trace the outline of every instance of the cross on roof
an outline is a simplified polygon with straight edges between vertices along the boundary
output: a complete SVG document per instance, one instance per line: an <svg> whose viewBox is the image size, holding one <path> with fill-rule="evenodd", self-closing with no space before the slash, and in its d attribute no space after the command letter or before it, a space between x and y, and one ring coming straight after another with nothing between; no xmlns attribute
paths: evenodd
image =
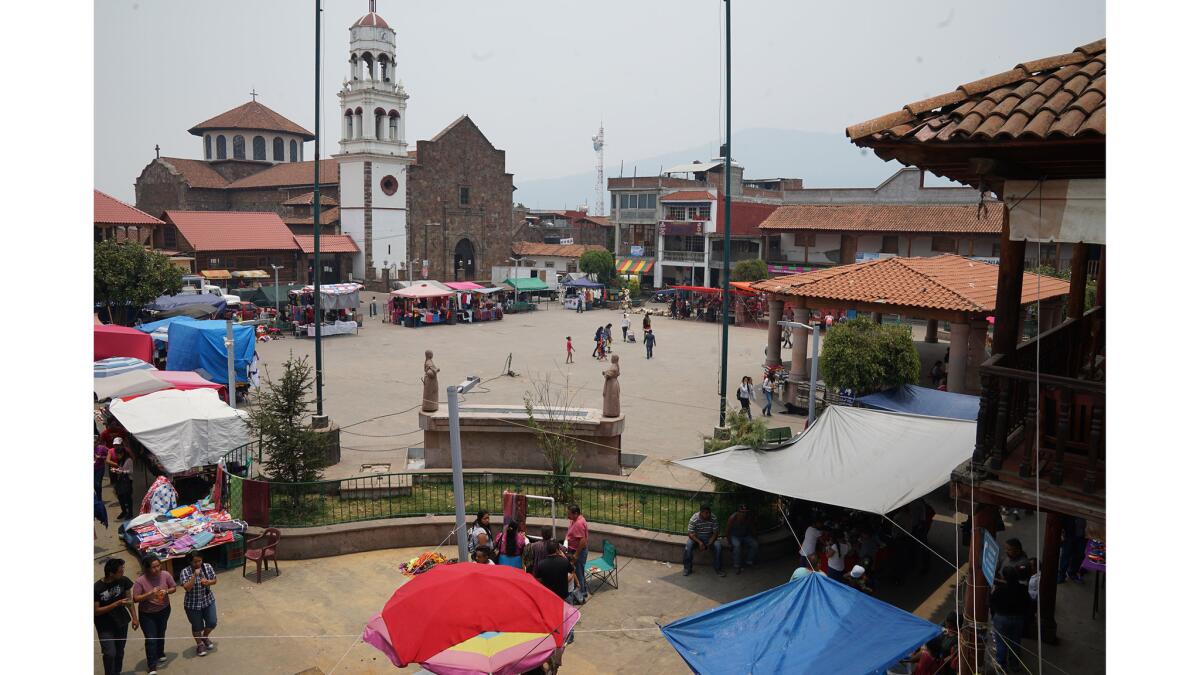
<svg viewBox="0 0 1200 675"><path fill-rule="evenodd" d="M160 148L158 144L155 145L156 159L159 158L160 154Z"/></svg>
<svg viewBox="0 0 1200 675"><path fill-rule="evenodd" d="M252 97L252 101L256 101L257 92L253 87L250 93Z"/></svg>

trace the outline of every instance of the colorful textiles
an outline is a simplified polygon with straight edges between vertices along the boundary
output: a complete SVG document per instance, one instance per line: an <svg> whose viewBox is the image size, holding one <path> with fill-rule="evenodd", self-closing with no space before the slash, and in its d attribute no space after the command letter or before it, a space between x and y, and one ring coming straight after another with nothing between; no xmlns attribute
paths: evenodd
<svg viewBox="0 0 1200 675"><path fill-rule="evenodd" d="M196 512L195 507L190 505L173 509L167 512L174 518L183 518Z"/></svg>

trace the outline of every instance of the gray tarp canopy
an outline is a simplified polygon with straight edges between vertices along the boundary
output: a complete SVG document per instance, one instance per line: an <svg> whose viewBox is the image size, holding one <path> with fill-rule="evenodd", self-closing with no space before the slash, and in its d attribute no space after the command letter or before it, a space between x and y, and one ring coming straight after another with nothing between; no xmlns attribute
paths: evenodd
<svg viewBox="0 0 1200 675"><path fill-rule="evenodd" d="M676 464L766 492L884 515L947 483L953 470L971 456L975 444L976 422L896 413L832 405L793 442L774 450L754 450L741 445L718 452L676 460Z"/></svg>

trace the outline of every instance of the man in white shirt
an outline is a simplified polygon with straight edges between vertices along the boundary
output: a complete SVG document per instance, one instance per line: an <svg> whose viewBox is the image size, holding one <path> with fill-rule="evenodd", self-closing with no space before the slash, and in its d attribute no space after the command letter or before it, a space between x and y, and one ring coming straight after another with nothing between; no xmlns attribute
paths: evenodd
<svg viewBox="0 0 1200 675"><path fill-rule="evenodd" d="M800 552L803 557L811 561L817 552L818 543L823 533L815 524L809 526L805 531L803 541Z"/></svg>

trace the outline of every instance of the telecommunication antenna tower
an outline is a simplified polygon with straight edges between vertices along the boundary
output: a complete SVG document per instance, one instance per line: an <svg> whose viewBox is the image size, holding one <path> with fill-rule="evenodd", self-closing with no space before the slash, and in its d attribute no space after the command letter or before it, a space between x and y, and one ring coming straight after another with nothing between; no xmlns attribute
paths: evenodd
<svg viewBox="0 0 1200 675"><path fill-rule="evenodd" d="M606 215L605 211L606 205L604 197L605 190L604 169L604 131L602 122L599 131L597 135L592 137L593 146L596 156L595 207L596 211L594 215L602 216Z"/></svg>

